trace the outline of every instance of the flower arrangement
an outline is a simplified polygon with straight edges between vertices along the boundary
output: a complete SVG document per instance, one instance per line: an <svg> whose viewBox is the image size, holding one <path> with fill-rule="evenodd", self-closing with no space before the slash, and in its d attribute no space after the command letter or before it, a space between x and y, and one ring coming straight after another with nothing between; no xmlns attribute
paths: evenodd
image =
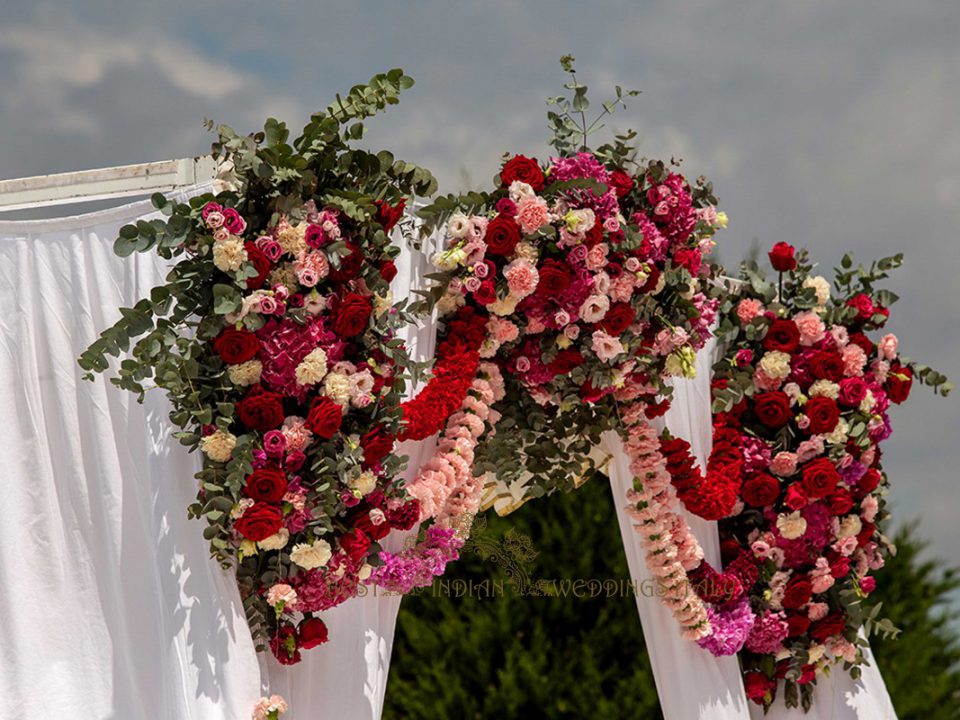
<svg viewBox="0 0 960 720"><path fill-rule="evenodd" d="M752 576L743 583L744 596L717 611L737 614L748 631L723 649L740 653L747 693L754 702L771 705L782 680L786 705L809 708L817 678L839 663L856 678L869 633L897 631L867 600L876 583L871 575L894 549L884 533L888 479L881 465L881 444L890 434L889 408L906 400L916 379L946 396L952 386L938 372L902 358L895 334L881 334L896 295L876 286L902 262L899 255L854 268L851 256L844 257L833 283L814 273L806 253L780 242L768 254L778 282L767 282L752 263L741 266L742 284L730 294L723 293L718 335L727 348L714 370L714 433L724 444L720 454L733 457L742 480L735 509L720 525L723 559L753 565Z"/></svg>
<svg viewBox="0 0 960 720"><path fill-rule="evenodd" d="M157 194L153 202L167 218L123 227L114 249L121 255L151 250L176 261L166 283L131 309L81 356L80 365L91 373L109 369L108 356L120 356L135 339L131 356L121 362L113 383L143 395L148 380L167 391L180 442L205 456L190 514L207 522L204 534L217 561L235 570L250 627L260 650L268 647L284 665L300 661L302 652L326 642L329 632L319 614L358 594L372 579L430 574L455 556L459 541L444 526L423 529L423 540L404 561L382 550L381 543L391 531L404 531L432 516L399 480L407 459L394 452L396 439L428 436L459 414L461 425L449 427L443 451L464 450L484 429L471 419L493 395L488 383L477 376L479 350L458 338L441 344L441 358L423 395L403 404L406 385L421 368L408 357L397 330L416 319L404 301L394 304L389 290L399 249L390 239L409 196L431 194L437 185L429 172L380 153L356 150L348 143L363 136L363 121L393 103L412 80L396 69L357 87L311 119L300 137L289 144L287 127L271 118L260 133L244 137L221 125L213 154L235 168L237 187L177 204ZM276 717L287 708L277 696L260 701L255 716ZM482 398L464 407L473 391Z"/></svg>

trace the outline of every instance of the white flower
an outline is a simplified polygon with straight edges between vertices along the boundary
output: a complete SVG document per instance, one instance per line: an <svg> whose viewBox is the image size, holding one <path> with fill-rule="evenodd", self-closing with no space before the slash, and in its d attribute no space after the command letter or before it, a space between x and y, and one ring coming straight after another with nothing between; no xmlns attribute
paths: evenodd
<svg viewBox="0 0 960 720"><path fill-rule="evenodd" d="M871 390L867 390L867 392L860 404L858 409L865 414L870 414L876 404L876 400Z"/></svg>
<svg viewBox="0 0 960 720"><path fill-rule="evenodd" d="M454 313L457 309L465 304L465 299L463 295L459 293L446 293L437 301L436 306L438 313L441 317Z"/></svg>
<svg viewBox="0 0 960 720"><path fill-rule="evenodd" d="M591 323L599 322L607 313L610 307L610 299L605 295L601 295L597 294L588 296L581 306L579 310L580 317L586 322Z"/></svg>
<svg viewBox="0 0 960 720"><path fill-rule="evenodd" d="M350 380L348 376L337 372L330 372L325 377L323 383L323 393L335 402L342 406L348 405L350 398Z"/></svg>
<svg viewBox="0 0 960 720"><path fill-rule="evenodd" d="M215 242L213 249L213 260L216 267L224 272L234 272L240 269L243 264L247 261L247 254L241 238L231 235L224 240Z"/></svg>
<svg viewBox="0 0 960 720"><path fill-rule="evenodd" d="M324 350L318 347L307 354L297 367L295 372L297 383L301 385L311 385L319 382L324 378L327 373L327 356Z"/></svg>
<svg viewBox="0 0 960 720"><path fill-rule="evenodd" d="M374 295L374 312L377 317L381 316L392 308L393 304L393 294L391 290L388 290L384 296Z"/></svg>
<svg viewBox="0 0 960 720"><path fill-rule="evenodd" d="M510 199L517 204L523 199L527 197L535 197L536 194L532 186L521 181L513 181L510 185L508 191Z"/></svg>
<svg viewBox="0 0 960 720"><path fill-rule="evenodd" d="M364 581L368 579L372 573L373 568L370 564L364 563L358 572L358 578L360 581Z"/></svg>
<svg viewBox="0 0 960 720"><path fill-rule="evenodd" d="M834 445L842 445L846 444L848 437L849 425L845 419L841 418L833 431L826 436L826 441Z"/></svg>
<svg viewBox="0 0 960 720"><path fill-rule="evenodd" d="M809 389L809 397L821 396L836 400L839 395L839 385L823 378L814 382Z"/></svg>
<svg viewBox="0 0 960 720"><path fill-rule="evenodd" d="M790 514L782 513L778 516L776 524L779 531L783 538L790 540L800 538L807 529L807 523L798 510Z"/></svg>
<svg viewBox="0 0 960 720"><path fill-rule="evenodd" d="M245 362L228 366L228 375L231 382L239 386L248 386L256 384L260 379L262 371L262 363L256 359L252 359Z"/></svg>
<svg viewBox="0 0 960 720"><path fill-rule="evenodd" d="M302 224L295 226L287 226L277 234L277 240L284 252L296 257L307 250L307 246L305 240L306 225Z"/></svg>
<svg viewBox="0 0 960 720"><path fill-rule="evenodd" d="M262 540L257 543L260 548L264 550L278 550L286 546L289 540L289 531L285 528L281 528L278 532Z"/></svg>
<svg viewBox="0 0 960 720"><path fill-rule="evenodd" d="M202 451L212 460L216 462L227 462L230 458L233 451L236 446L237 438L231 433L222 431L218 429L213 433L202 438L200 445Z"/></svg>
<svg viewBox="0 0 960 720"><path fill-rule="evenodd" d="M839 531L837 537L841 539L849 537L854 537L859 534L862 528L861 518L857 515L846 515L840 525Z"/></svg>
<svg viewBox="0 0 960 720"><path fill-rule="evenodd" d="M348 486L355 492L361 496L365 496L371 492L376 488L376 477L371 471L365 471L352 476L348 481Z"/></svg>
<svg viewBox="0 0 960 720"><path fill-rule="evenodd" d="M787 377L791 373L790 360L790 356L784 352L776 351L771 351L766 353L760 361L759 366L762 371L770 378L782 379Z"/></svg>
<svg viewBox="0 0 960 720"><path fill-rule="evenodd" d="M823 276L813 276L804 280L803 285L804 288L814 288L818 305L826 305L830 298L830 284Z"/></svg>
<svg viewBox="0 0 960 720"><path fill-rule="evenodd" d="M312 544L300 543L294 546L290 556L291 560L297 565L307 570L325 566L332 556L332 552L330 544L324 540L315 540Z"/></svg>
<svg viewBox="0 0 960 720"><path fill-rule="evenodd" d="M230 517L235 520L240 518L245 513L247 509L253 505L255 501L249 498L242 498L232 509L230 513Z"/></svg>
<svg viewBox="0 0 960 720"><path fill-rule="evenodd" d="M460 239L465 238L470 229L470 222L468 217L462 213L455 213L449 220L447 224L447 233L450 238Z"/></svg>
<svg viewBox="0 0 960 720"><path fill-rule="evenodd" d="M504 298L499 298L495 301L487 306L486 308L498 316L505 316L513 314L519 301L514 296L508 296Z"/></svg>

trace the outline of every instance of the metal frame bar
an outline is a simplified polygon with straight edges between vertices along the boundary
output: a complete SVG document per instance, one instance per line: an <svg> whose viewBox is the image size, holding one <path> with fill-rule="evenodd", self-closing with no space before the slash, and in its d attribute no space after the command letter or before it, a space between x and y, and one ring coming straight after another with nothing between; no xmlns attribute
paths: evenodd
<svg viewBox="0 0 960 720"><path fill-rule="evenodd" d="M14 210L151 194L216 180L218 169L216 161L209 155L199 157L137 164L0 181L0 213Z"/></svg>

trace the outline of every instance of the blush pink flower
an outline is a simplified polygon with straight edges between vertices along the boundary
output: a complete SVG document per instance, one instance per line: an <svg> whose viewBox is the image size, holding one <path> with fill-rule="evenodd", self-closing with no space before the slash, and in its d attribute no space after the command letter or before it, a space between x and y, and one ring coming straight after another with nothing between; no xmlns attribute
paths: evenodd
<svg viewBox="0 0 960 720"><path fill-rule="evenodd" d="M516 324L508 320L492 316L487 323L487 329L489 334L496 342L500 343L511 342L517 339L519 335L519 330Z"/></svg>
<svg viewBox="0 0 960 720"><path fill-rule="evenodd" d="M609 362L624 352L624 348L619 338L614 337L602 330L595 330L592 335L592 343L591 347L601 361L605 362Z"/></svg>
<svg viewBox="0 0 960 720"><path fill-rule="evenodd" d="M745 298L738 303L736 310L737 316L742 325L746 325L763 311L763 305L759 300L752 298Z"/></svg>
<svg viewBox="0 0 960 720"><path fill-rule="evenodd" d="M607 313L610 307L610 303L609 298L604 295L590 295L583 303L579 310L580 317L586 322L591 323L599 322Z"/></svg>
<svg viewBox="0 0 960 720"><path fill-rule="evenodd" d="M844 365L844 374L849 377L857 376L861 376L867 360L866 356L862 348L855 344L850 344L842 349L841 354Z"/></svg>
<svg viewBox="0 0 960 720"><path fill-rule="evenodd" d="M797 469L797 455L790 452L779 452L772 460L769 467L771 472L775 475L782 477L787 477L794 474Z"/></svg>
<svg viewBox="0 0 960 720"><path fill-rule="evenodd" d="M529 260L518 258L507 265L503 272L511 295L519 299L525 298L532 294L536 288L539 281L539 274L536 268Z"/></svg>
<svg viewBox="0 0 960 720"><path fill-rule="evenodd" d="M312 287L329 274L329 264L327 258L322 252L316 251L304 251L299 255L297 260L294 264L294 271L300 283L306 287Z"/></svg>
<svg viewBox="0 0 960 720"><path fill-rule="evenodd" d="M794 321L800 333L800 344L806 347L812 346L823 338L825 331L825 325L819 316L813 312L808 311L799 314L794 317Z"/></svg>
<svg viewBox="0 0 960 720"><path fill-rule="evenodd" d="M896 358L898 346L898 338L893 334L887 334L883 336L878 344L878 353L882 359L893 360Z"/></svg>
<svg viewBox="0 0 960 720"><path fill-rule="evenodd" d="M543 226L549 224L549 213L546 201L539 197L535 196L527 196L518 203L515 219L525 234L532 234L536 232Z"/></svg>

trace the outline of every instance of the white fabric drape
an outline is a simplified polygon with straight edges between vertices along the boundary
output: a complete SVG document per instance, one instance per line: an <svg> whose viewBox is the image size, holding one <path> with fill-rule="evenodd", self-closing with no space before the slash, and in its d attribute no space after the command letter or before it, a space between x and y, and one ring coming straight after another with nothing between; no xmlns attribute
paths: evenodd
<svg viewBox="0 0 960 720"><path fill-rule="evenodd" d="M300 667L288 668L256 656L233 578L210 560L200 522L186 518L186 507L194 498L197 460L169 438L168 405L161 391L148 392L144 406L100 377L88 383L74 360L96 335L119 317L118 308L134 304L165 277L164 261L151 254L117 258L111 248L119 226L152 214L149 202L53 221L0 222L0 389L0 458L6 473L0 547L0 716L41 720L247 720L262 689L282 693L292 704L288 719L376 720L382 708L399 597L368 596L350 601L324 615L330 626L330 644L307 652ZM419 278L424 264L404 250L393 292L402 298ZM418 357L432 356L432 325L409 332ZM423 444L412 451L409 474L431 446Z"/></svg>

